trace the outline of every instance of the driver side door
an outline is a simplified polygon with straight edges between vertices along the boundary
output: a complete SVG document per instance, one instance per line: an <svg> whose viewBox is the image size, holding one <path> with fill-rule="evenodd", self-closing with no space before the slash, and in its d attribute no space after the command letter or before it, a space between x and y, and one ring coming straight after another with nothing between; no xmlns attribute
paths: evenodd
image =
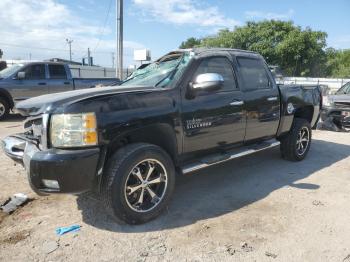
<svg viewBox="0 0 350 262"><path fill-rule="evenodd" d="M45 64L32 64L23 68L20 72L25 72L25 79L14 79L13 91L14 101L19 101L38 96L43 95L48 93L48 89L46 75L46 68Z"/></svg>
<svg viewBox="0 0 350 262"><path fill-rule="evenodd" d="M246 123L244 115L243 104L243 94L239 89L237 84L234 70L232 64L231 57L223 55L212 57L205 57L200 60L191 78L191 83L199 75L207 73L215 73L221 75L224 79L223 87L219 90L213 91L196 91L193 97L189 97L184 94L182 100L182 104L183 108L182 117L184 136L184 154L188 156L201 154L213 150L224 150L243 142L245 133L245 127ZM190 88L190 84L186 88Z"/></svg>

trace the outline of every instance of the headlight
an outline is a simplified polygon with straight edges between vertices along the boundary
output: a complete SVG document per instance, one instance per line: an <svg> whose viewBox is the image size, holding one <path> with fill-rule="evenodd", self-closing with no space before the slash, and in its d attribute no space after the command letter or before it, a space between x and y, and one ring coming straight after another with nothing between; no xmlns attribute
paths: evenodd
<svg viewBox="0 0 350 262"><path fill-rule="evenodd" d="M86 113L82 114L61 114L53 115L51 119L50 134L51 143L53 147L75 147L92 146L98 144L97 125L95 113Z"/></svg>

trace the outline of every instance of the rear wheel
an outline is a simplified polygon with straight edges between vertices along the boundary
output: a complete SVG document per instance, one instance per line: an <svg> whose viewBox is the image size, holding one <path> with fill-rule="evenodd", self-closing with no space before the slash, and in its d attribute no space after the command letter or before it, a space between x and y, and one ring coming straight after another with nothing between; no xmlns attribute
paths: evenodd
<svg viewBox="0 0 350 262"><path fill-rule="evenodd" d="M129 145L117 151L111 158L108 163L104 185L104 200L107 207L110 212L117 220L121 220L129 224L141 224L156 218L166 207L174 190L175 180L175 169L172 161L168 154L157 146L142 143Z"/></svg>
<svg viewBox="0 0 350 262"><path fill-rule="evenodd" d="M0 97L0 121L4 119L8 116L9 112L9 104L6 99L5 99L2 97Z"/></svg>
<svg viewBox="0 0 350 262"><path fill-rule="evenodd" d="M303 160L306 156L310 148L311 144L312 132L310 124L307 120L299 118L295 118L292 127L290 131L286 136L281 139L281 148L280 146L282 157L288 160L295 161L299 161Z"/></svg>

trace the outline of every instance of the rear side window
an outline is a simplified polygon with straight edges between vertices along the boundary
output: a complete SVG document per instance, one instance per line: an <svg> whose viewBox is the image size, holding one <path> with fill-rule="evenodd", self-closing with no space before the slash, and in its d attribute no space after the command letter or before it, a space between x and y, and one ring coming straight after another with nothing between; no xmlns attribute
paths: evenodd
<svg viewBox="0 0 350 262"><path fill-rule="evenodd" d="M216 73L221 75L224 79L224 85L222 90L220 91L231 91L235 89L236 89L236 84L232 66L230 62L227 58L223 57L215 57L211 58L207 58L202 61L196 71L194 78L195 79L198 75L208 73Z"/></svg>
<svg viewBox="0 0 350 262"><path fill-rule="evenodd" d="M63 65L49 65L49 70L50 78L53 79L67 79L67 76L65 68Z"/></svg>
<svg viewBox="0 0 350 262"><path fill-rule="evenodd" d="M242 57L238 57L237 59L240 69L244 84L244 88L245 90L249 90L266 89L271 87L271 84L265 68L265 66L262 60L258 59Z"/></svg>
<svg viewBox="0 0 350 262"><path fill-rule="evenodd" d="M25 79L32 80L36 80L43 79L47 78L45 76L45 65L43 64L39 64L37 65L31 65L27 66L24 70L25 74Z"/></svg>

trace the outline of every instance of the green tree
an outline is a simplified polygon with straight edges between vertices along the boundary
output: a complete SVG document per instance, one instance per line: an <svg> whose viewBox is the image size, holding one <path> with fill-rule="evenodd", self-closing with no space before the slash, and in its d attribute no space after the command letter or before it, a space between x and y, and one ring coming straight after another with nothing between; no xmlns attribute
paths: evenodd
<svg viewBox="0 0 350 262"><path fill-rule="evenodd" d="M186 49L195 47L200 46L201 42L201 40L193 37L190 38L185 41L181 43L180 48L182 49Z"/></svg>
<svg viewBox="0 0 350 262"><path fill-rule="evenodd" d="M332 48L330 48L326 50L327 58L327 62L326 64L327 68L326 72L326 76L330 77L339 78L350 78L350 49L344 50L336 50Z"/></svg>
<svg viewBox="0 0 350 262"><path fill-rule="evenodd" d="M292 22L269 20L271 21L253 22L247 22L245 26L237 27L233 31L226 29L220 31L217 35L206 37L200 40L200 46L207 47L219 47L243 49L258 52L263 56L270 65L278 65L287 75L302 76L322 76L326 69L326 61L327 57L325 52L327 33L319 31L314 31L309 28L303 29Z"/></svg>

